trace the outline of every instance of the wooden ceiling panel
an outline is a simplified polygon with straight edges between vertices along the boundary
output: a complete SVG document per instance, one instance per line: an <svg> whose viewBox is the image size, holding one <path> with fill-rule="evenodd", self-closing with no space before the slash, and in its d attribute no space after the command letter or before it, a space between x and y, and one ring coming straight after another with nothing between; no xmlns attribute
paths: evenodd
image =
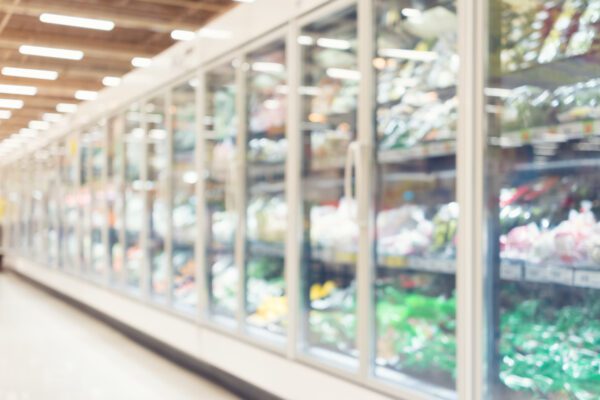
<svg viewBox="0 0 600 400"><path fill-rule="evenodd" d="M132 69L131 61L132 57L153 57L175 43L169 35L174 29L197 30L211 20L238 4L232 0L0 0L0 66L58 71L58 80L50 81L0 75L0 84L30 85L38 88L37 96L17 96L0 94L0 98L23 99L24 107L20 110L12 110L12 117L8 120L0 120L0 140L27 126L30 120L39 119L46 112L53 112L58 103L80 103L73 97L76 90L101 90L103 76L122 76ZM101 31L41 23L38 17L43 13L53 13L73 16L113 20L115 27L112 31ZM81 50L85 57L78 61L23 55L17 50L23 44Z"/></svg>

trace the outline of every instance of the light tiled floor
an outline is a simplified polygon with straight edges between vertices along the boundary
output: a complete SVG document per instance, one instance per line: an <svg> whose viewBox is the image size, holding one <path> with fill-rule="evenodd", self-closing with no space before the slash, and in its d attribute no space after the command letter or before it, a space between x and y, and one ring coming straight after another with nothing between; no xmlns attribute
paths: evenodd
<svg viewBox="0 0 600 400"><path fill-rule="evenodd" d="M236 398L221 388L167 361L124 337L107 326L12 275L4 273L0 275L0 400L89 400L93 399L162 400L194 399L209 400L227 400Z"/></svg>

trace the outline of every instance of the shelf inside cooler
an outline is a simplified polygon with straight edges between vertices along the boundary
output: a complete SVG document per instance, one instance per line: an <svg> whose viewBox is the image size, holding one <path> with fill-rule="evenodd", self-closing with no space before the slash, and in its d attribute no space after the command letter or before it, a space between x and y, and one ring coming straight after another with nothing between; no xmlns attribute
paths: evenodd
<svg viewBox="0 0 600 400"><path fill-rule="evenodd" d="M564 286L600 289L600 265L596 266L584 267L575 267L567 265L555 264L550 263L546 264L536 264L527 262L520 260L509 260L505 259L501 261L500 270L500 278L509 281L539 283L564 285Z"/></svg>
<svg viewBox="0 0 600 400"><path fill-rule="evenodd" d="M559 86L573 84L598 77L598 65L600 65L600 50L596 50L585 54L556 60L548 63L536 64L530 67L516 71L507 73L498 77L491 77L493 81L498 80L501 86L507 88L513 88L525 85L529 85L536 86L548 89L555 88Z"/></svg>
<svg viewBox="0 0 600 400"><path fill-rule="evenodd" d="M559 143L594 136L600 135L600 120L588 120L584 121L577 121L554 125L521 129L521 130L503 133L501 137L494 137L490 138L490 144L496 146L507 148L521 147L522 145L538 142L555 142Z"/></svg>
<svg viewBox="0 0 600 400"><path fill-rule="evenodd" d="M283 243L272 243L259 241L249 240L247 243L247 248L249 252L253 255L258 256L265 256L281 258L285 258L285 247Z"/></svg>
<svg viewBox="0 0 600 400"><path fill-rule="evenodd" d="M455 139L450 141L439 141L427 143L422 143L413 147L407 148L394 149L378 150L378 162L383 164L392 163L399 163L417 159L432 158L437 157L450 156L456 154L456 143Z"/></svg>

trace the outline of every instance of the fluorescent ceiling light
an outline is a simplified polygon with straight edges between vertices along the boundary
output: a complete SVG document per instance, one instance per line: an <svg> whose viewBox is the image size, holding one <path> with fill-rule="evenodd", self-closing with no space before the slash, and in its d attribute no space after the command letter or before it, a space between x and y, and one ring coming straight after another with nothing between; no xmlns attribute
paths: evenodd
<svg viewBox="0 0 600 400"><path fill-rule="evenodd" d="M328 68L325 73L330 77L335 79L350 80L360 80L360 72L355 70L344 69L338 68Z"/></svg>
<svg viewBox="0 0 600 400"><path fill-rule="evenodd" d="M322 92L321 88L317 87L309 86L300 86L298 90L298 91L300 95L311 96L317 96L321 94Z"/></svg>
<svg viewBox="0 0 600 400"><path fill-rule="evenodd" d="M351 45L349 41L345 40L338 39L324 38L319 38L316 42L318 46L325 48L335 49L340 50L345 50L350 49Z"/></svg>
<svg viewBox="0 0 600 400"><path fill-rule="evenodd" d="M12 115L11 111L5 110L0 110L0 119L10 119Z"/></svg>
<svg viewBox="0 0 600 400"><path fill-rule="evenodd" d="M198 35L200 37L215 39L225 39L230 38L232 35L231 31L223 30L207 28L203 28L199 30Z"/></svg>
<svg viewBox="0 0 600 400"><path fill-rule="evenodd" d="M314 41L312 37L305 35L298 36L297 41L300 45L302 45L309 46L314 44Z"/></svg>
<svg viewBox="0 0 600 400"><path fill-rule="evenodd" d="M410 18L420 17L421 15L421 11L417 9L413 8L403 8L401 12L405 17Z"/></svg>
<svg viewBox="0 0 600 400"><path fill-rule="evenodd" d="M198 78L194 78L190 80L189 79L188 83L190 86L196 88L199 84L199 80Z"/></svg>
<svg viewBox="0 0 600 400"><path fill-rule="evenodd" d="M79 100L90 101L92 101L96 99L98 95L98 92L94 91L82 90L78 90L75 94L75 98Z"/></svg>
<svg viewBox="0 0 600 400"><path fill-rule="evenodd" d="M20 68L8 67L4 67L2 70L2 74L6 76L20 77L25 78L39 79L50 80L56 80L58 76L58 72L49 70L31 69Z"/></svg>
<svg viewBox="0 0 600 400"><path fill-rule="evenodd" d="M48 129L50 125L48 122L44 121L34 120L35 121L30 121L28 125L29 129L38 130L44 130Z"/></svg>
<svg viewBox="0 0 600 400"><path fill-rule="evenodd" d="M62 119L62 115L61 114L53 113L45 113L44 115L43 113L42 119L47 122L58 122Z"/></svg>
<svg viewBox="0 0 600 400"><path fill-rule="evenodd" d="M131 63L134 67L141 68L149 67L152 63L152 61L150 58L140 57L136 57L132 59Z"/></svg>
<svg viewBox="0 0 600 400"><path fill-rule="evenodd" d="M76 27L80 28L110 31L114 29L115 25L113 21L101 19L97 19L78 17L48 13L42 13L39 18L41 22L60 25Z"/></svg>
<svg viewBox="0 0 600 400"><path fill-rule="evenodd" d="M19 46L19 51L21 54L28 55L56 58L74 60L81 60L84 55L83 51L66 49L45 47L39 46L25 45Z"/></svg>
<svg viewBox="0 0 600 400"><path fill-rule="evenodd" d="M78 107L76 104L64 103L59 103L56 107L56 111L57 111L61 113L75 113Z"/></svg>
<svg viewBox="0 0 600 400"><path fill-rule="evenodd" d="M234 0L234 1L242 3L253 3L256 1L254 0Z"/></svg>
<svg viewBox="0 0 600 400"><path fill-rule="evenodd" d="M104 77L102 81L103 85L109 87L114 87L119 86L121 82L121 78L117 77L109 76L105 77Z"/></svg>
<svg viewBox="0 0 600 400"><path fill-rule="evenodd" d="M503 88L491 88L487 87L489 88L484 88L484 94L489 97L493 97L506 98L511 96L512 92L512 90Z"/></svg>
<svg viewBox="0 0 600 400"><path fill-rule="evenodd" d="M0 108L19 109L23 107L24 103L22 100L12 99L0 99Z"/></svg>
<svg viewBox="0 0 600 400"><path fill-rule="evenodd" d="M283 72L285 71L285 67L283 64L271 62L254 62L251 67L253 71L260 72L267 72L278 73Z"/></svg>
<svg viewBox="0 0 600 400"><path fill-rule="evenodd" d="M402 49L382 49L377 53L381 56L384 57L401 59L417 61L428 62L434 61L437 57L437 54L434 52L426 51L422 51Z"/></svg>
<svg viewBox="0 0 600 400"><path fill-rule="evenodd" d="M37 88L32 86L14 85L0 84L0 93L10 94L17 95L26 95L33 96L37 94Z"/></svg>
<svg viewBox="0 0 600 400"><path fill-rule="evenodd" d="M194 39L196 35L196 33L192 31L182 30L173 30L171 33L171 38L175 40L184 41L189 41Z"/></svg>

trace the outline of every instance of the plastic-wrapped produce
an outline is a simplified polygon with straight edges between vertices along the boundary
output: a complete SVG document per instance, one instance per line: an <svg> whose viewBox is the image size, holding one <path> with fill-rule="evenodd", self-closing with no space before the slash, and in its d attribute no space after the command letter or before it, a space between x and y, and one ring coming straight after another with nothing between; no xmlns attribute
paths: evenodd
<svg viewBox="0 0 600 400"><path fill-rule="evenodd" d="M594 44L598 42L598 37L600 34L600 2L591 0L587 3L589 4L579 19L579 26L577 32L573 34L567 48L566 52L567 56L574 56L584 54L588 52L593 48Z"/></svg>

